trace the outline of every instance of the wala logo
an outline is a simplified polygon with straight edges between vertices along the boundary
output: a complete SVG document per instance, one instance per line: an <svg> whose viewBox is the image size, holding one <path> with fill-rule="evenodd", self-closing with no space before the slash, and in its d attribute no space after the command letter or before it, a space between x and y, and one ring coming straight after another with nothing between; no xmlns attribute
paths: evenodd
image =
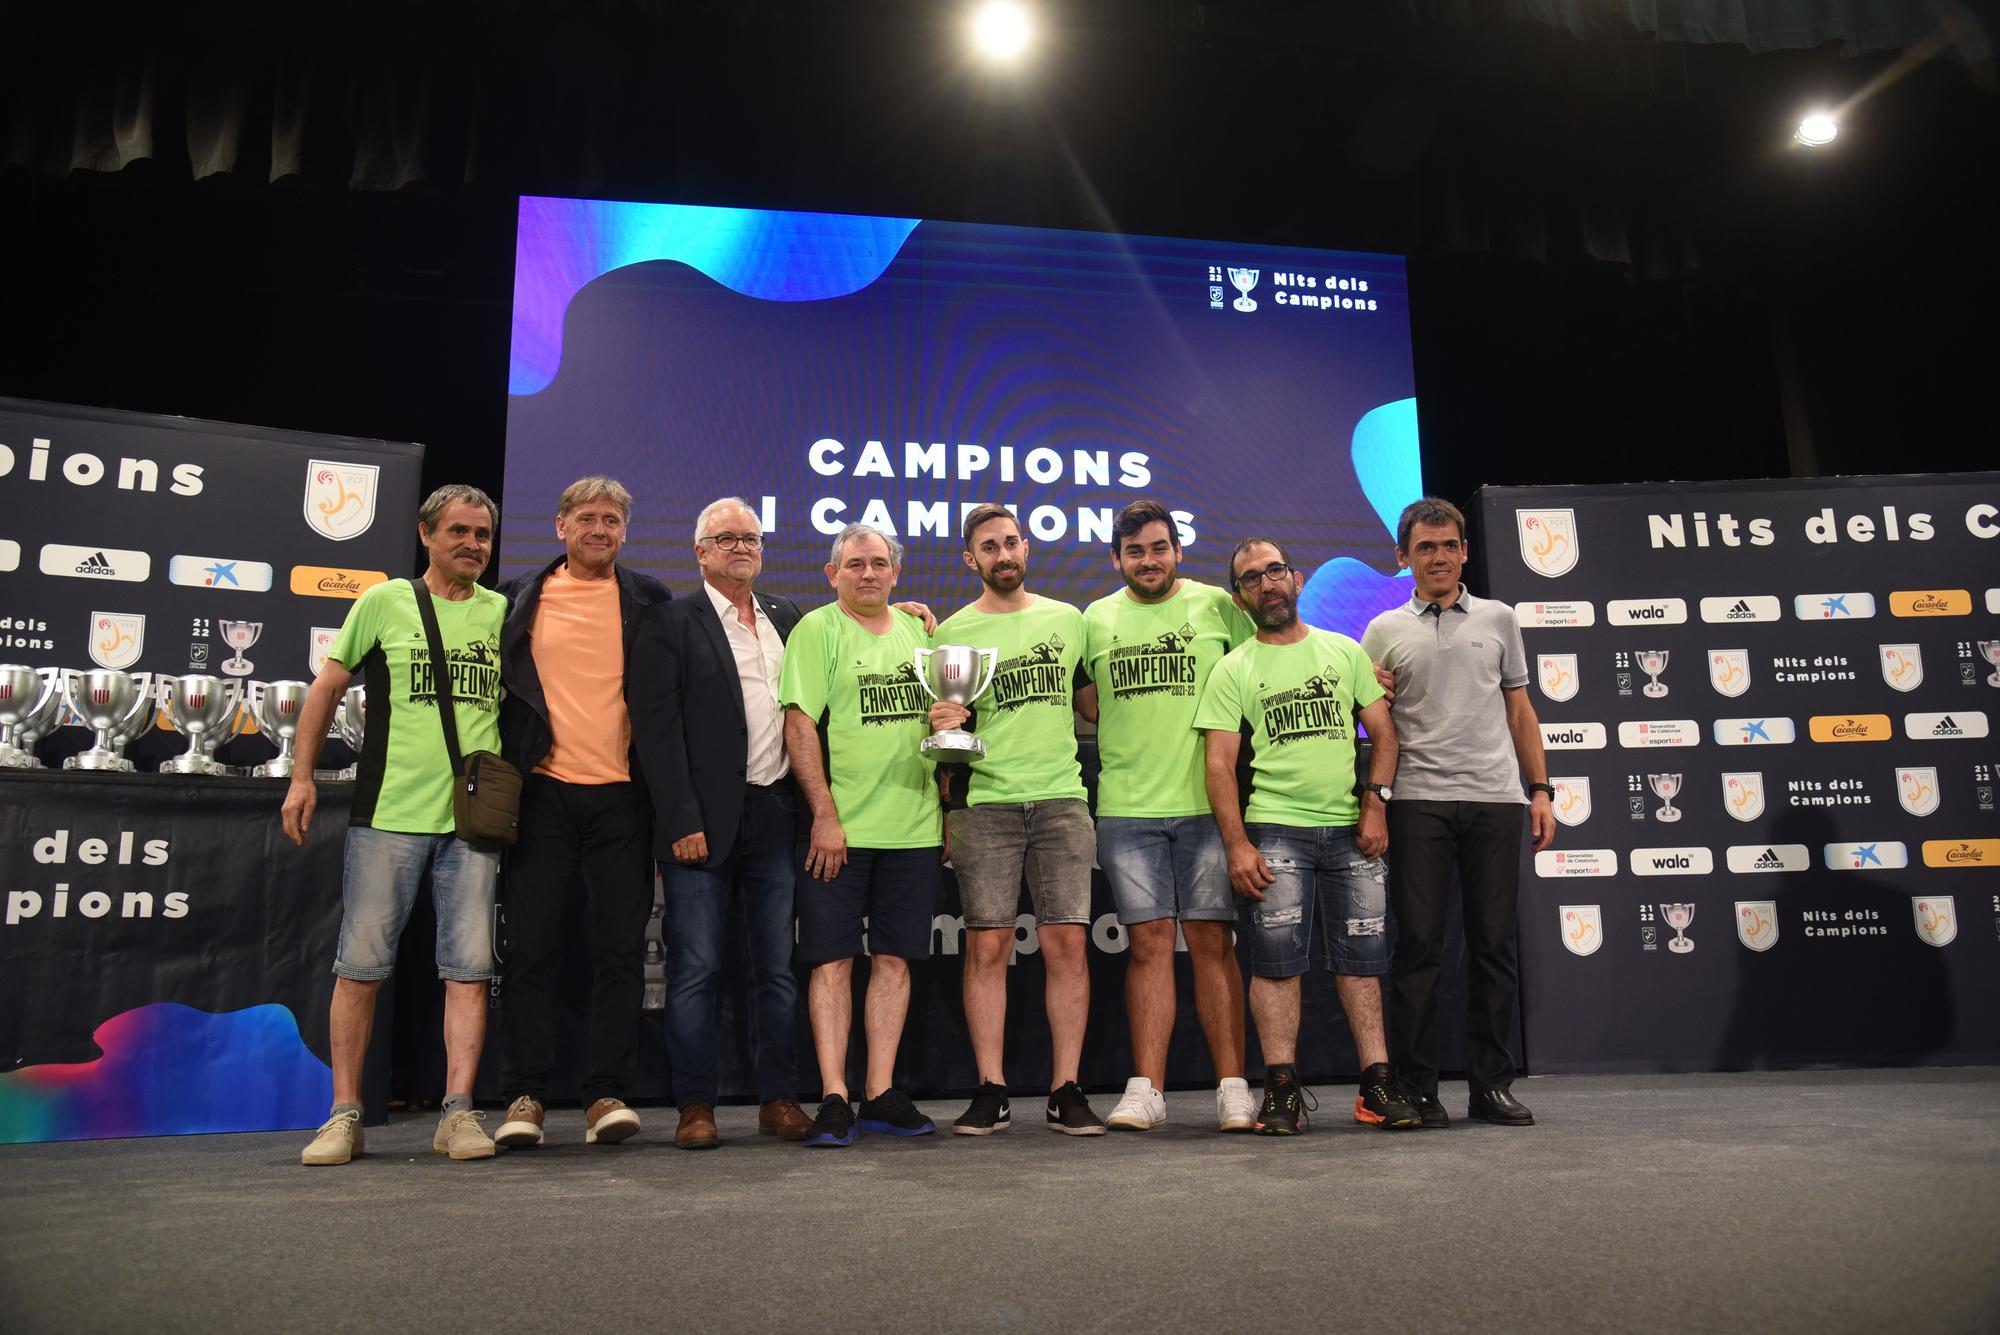
<svg viewBox="0 0 2000 1335"><path fill-rule="evenodd" d="M1545 577L1556 578L1568 573L1577 564L1579 548L1573 509L1515 510L1521 558L1530 570Z"/></svg>
<svg viewBox="0 0 2000 1335"><path fill-rule="evenodd" d="M1830 870L1887 870L1905 868L1908 864L1906 845L1898 841L1830 843L1823 846L1823 865Z"/></svg>
<svg viewBox="0 0 2000 1335"><path fill-rule="evenodd" d="M1567 628L1592 626L1597 622L1594 604L1587 601L1573 602L1522 602L1515 604L1516 622L1522 628Z"/></svg>
<svg viewBox="0 0 2000 1335"><path fill-rule="evenodd" d="M1628 857L1632 874L1639 876L1707 875L1713 872L1713 860L1711 851L1705 847L1634 848Z"/></svg>
<svg viewBox="0 0 2000 1335"><path fill-rule="evenodd" d="M1599 949L1603 940L1600 906L1596 904L1584 905L1563 905L1559 907L1559 919L1563 943L1570 952L1579 956L1589 956Z"/></svg>
<svg viewBox="0 0 2000 1335"><path fill-rule="evenodd" d="M1607 744L1607 732L1601 723L1545 723L1540 724L1546 750L1592 750L1605 748Z"/></svg>
<svg viewBox="0 0 2000 1335"><path fill-rule="evenodd" d="M1619 724L1619 740L1621 747L1629 749L1652 749L1670 747L1691 747L1699 745L1701 731L1696 719L1654 720L1642 722L1624 722Z"/></svg>
<svg viewBox="0 0 2000 1335"><path fill-rule="evenodd" d="M1893 591L1889 596L1892 615L1898 617L1933 617L1970 615L1973 606L1970 591L1959 589L1944 590Z"/></svg>
<svg viewBox="0 0 2000 1335"><path fill-rule="evenodd" d="M1706 597L1699 600L1700 618L1707 623L1729 624L1776 621L1782 617L1782 610L1779 599L1773 596L1756 596L1747 595L1738 597Z"/></svg>
<svg viewBox="0 0 2000 1335"><path fill-rule="evenodd" d="M1963 738L1985 738L1988 734L1988 720L1984 712L1973 710L1960 710L1941 713L1911 713L1904 716L1905 735L1912 740L1945 740Z"/></svg>
<svg viewBox="0 0 2000 1335"><path fill-rule="evenodd" d="M1606 603L1607 623L1616 626L1653 625L1674 625L1686 623L1687 609L1685 600L1678 598L1656 598L1649 599L1611 600Z"/></svg>
<svg viewBox="0 0 2000 1335"><path fill-rule="evenodd" d="M1878 742L1890 740L1893 736L1893 726L1888 716L1879 714L1812 716L1809 721L1809 734L1815 742L1831 743L1854 742Z"/></svg>
<svg viewBox="0 0 2000 1335"><path fill-rule="evenodd" d="M1715 690L1726 697L1738 697L1745 693L1751 684L1748 650L1710 650L1708 656L1710 681Z"/></svg>
<svg viewBox="0 0 2000 1335"><path fill-rule="evenodd" d="M1810 848L1802 844L1783 844L1779 845L1750 845L1732 846L1726 850L1725 862L1730 872L1737 874L1757 874L1799 872L1809 869L1811 862Z"/></svg>
<svg viewBox="0 0 2000 1335"><path fill-rule="evenodd" d="M304 518L315 533L335 541L344 541L360 536L370 528L374 519L380 468L376 465L314 459L309 461L303 506Z"/></svg>
<svg viewBox="0 0 2000 1335"><path fill-rule="evenodd" d="M1765 812L1764 784L1761 772L1729 772L1721 775L1725 810L1731 817L1744 822L1754 821Z"/></svg>
<svg viewBox="0 0 2000 1335"><path fill-rule="evenodd" d="M1775 901L1736 901L1735 906L1738 938L1742 944L1753 951L1762 952L1771 948L1778 940L1779 930Z"/></svg>
<svg viewBox="0 0 2000 1335"><path fill-rule="evenodd" d="M1946 840L1926 841L1922 846L1922 858L1925 866L1935 868L1989 868L2000 865L2000 839Z"/></svg>
<svg viewBox="0 0 2000 1335"><path fill-rule="evenodd" d="M1782 745L1794 743L1796 734L1793 721L1787 717L1717 719L1711 731L1717 745Z"/></svg>
<svg viewBox="0 0 2000 1335"><path fill-rule="evenodd" d="M1550 784L1556 791L1551 803L1554 814L1559 822L1567 826L1579 826L1589 819L1592 809L1590 780L1586 777L1553 777Z"/></svg>
<svg viewBox="0 0 2000 1335"><path fill-rule="evenodd" d="M1614 849L1581 849L1577 850L1546 850L1535 854L1534 864L1537 877L1548 879L1595 878L1615 876L1617 872L1617 855Z"/></svg>
<svg viewBox="0 0 2000 1335"><path fill-rule="evenodd" d="M127 668L139 659L143 653L146 619L144 614L93 611L90 615L88 645L90 658L101 667L114 670Z"/></svg>
<svg viewBox="0 0 2000 1335"><path fill-rule="evenodd" d="M1912 898L1913 915L1917 936L1928 944L1940 948L1947 945L1957 937L1957 924L1954 900L1953 896L1925 896Z"/></svg>
<svg viewBox="0 0 2000 1335"><path fill-rule="evenodd" d="M1553 702L1564 702L1576 696L1579 686L1576 654L1544 654L1539 657L1539 684L1545 696Z"/></svg>
<svg viewBox="0 0 2000 1335"><path fill-rule="evenodd" d="M1898 771L1898 798L1904 810L1917 817L1929 816L1938 809L1940 798L1936 767L1904 767Z"/></svg>
<svg viewBox="0 0 2000 1335"><path fill-rule="evenodd" d="M1794 614L1798 619L1810 621L1863 619L1874 617L1876 613L1873 595L1865 592L1800 594L1794 598Z"/></svg>
<svg viewBox="0 0 2000 1335"><path fill-rule="evenodd" d="M1918 687L1923 682L1924 672L1920 646L1914 643L1877 645L1883 679L1887 685L1899 691L1908 692Z"/></svg>

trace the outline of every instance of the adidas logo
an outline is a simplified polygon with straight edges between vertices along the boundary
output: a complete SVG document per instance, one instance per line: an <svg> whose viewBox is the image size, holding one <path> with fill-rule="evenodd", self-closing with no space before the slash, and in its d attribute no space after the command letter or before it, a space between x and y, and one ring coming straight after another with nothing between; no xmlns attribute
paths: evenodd
<svg viewBox="0 0 2000 1335"><path fill-rule="evenodd" d="M1728 610L1726 615L1733 619L1750 618L1756 615L1744 599L1738 599Z"/></svg>
<svg viewBox="0 0 2000 1335"><path fill-rule="evenodd" d="M1753 863L1754 868L1762 869L1783 870L1785 865L1783 859L1776 854L1775 850L1767 848Z"/></svg>
<svg viewBox="0 0 2000 1335"><path fill-rule="evenodd" d="M1962 729L1950 715L1946 715L1933 727L1931 736L1955 736L1962 735Z"/></svg>
<svg viewBox="0 0 2000 1335"><path fill-rule="evenodd" d="M110 575L116 573L115 569L106 559L101 550L87 557L75 567L76 573L91 575Z"/></svg>

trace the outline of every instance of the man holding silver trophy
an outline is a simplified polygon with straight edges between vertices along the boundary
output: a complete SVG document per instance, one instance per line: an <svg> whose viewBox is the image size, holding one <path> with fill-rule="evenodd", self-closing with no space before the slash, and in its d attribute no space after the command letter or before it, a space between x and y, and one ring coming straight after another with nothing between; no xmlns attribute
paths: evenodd
<svg viewBox="0 0 2000 1335"><path fill-rule="evenodd" d="M921 619L888 604L901 567L902 544L874 527L851 523L834 539L825 571L837 600L801 617L787 643L780 688L791 767L813 818L795 896L798 924L797 960L810 966L809 1009L824 1098L803 1143L809 1147L847 1147L860 1133L911 1136L931 1134L935 1127L894 1084L896 1059L911 995L909 961L927 958L940 877L941 813L931 766L919 749L929 732L929 699L917 677L926 639ZM846 1066L852 1023L853 959L865 953L869 959L864 1015L867 1072L858 1109L850 1098Z"/></svg>
<svg viewBox="0 0 2000 1335"><path fill-rule="evenodd" d="M1025 587L1028 548L1014 515L1003 506L982 503L962 520L963 560L984 584L980 598L938 626L935 636L941 655L951 646L993 650L991 677L967 703L942 699L929 711L940 760L959 753L969 758L947 768L949 850L958 878L967 937L963 976L964 1009L981 1083L968 1110L953 1123L956 1134L985 1135L1004 1130L1012 1121L1002 1060L1008 960L1014 949L1024 874L1031 895L1045 975L1045 1001L1054 1067L1045 1118L1049 1129L1071 1135L1101 1135L1105 1125L1091 1110L1077 1079L1090 998L1086 951L1095 837L1078 760L1073 712L1085 633L1082 615L1074 606L1030 594ZM979 749L949 746L945 735L974 719Z"/></svg>
<svg viewBox="0 0 2000 1335"><path fill-rule="evenodd" d="M1096 808L1097 851L1127 940L1126 1005L1136 1071L1106 1122L1113 1129L1148 1130L1165 1122L1166 1061L1176 1012L1175 965L1177 929L1192 963L1196 1008L1217 1078L1217 1122L1224 1131L1250 1131L1258 1107L1244 1077L1244 998L1232 932L1238 913L1223 842L1206 793L1203 737L1192 726L1201 690L1222 656L1254 635L1254 625L1225 590L1178 576L1181 543L1172 515L1155 500L1143 499L1123 507L1113 523L1112 559L1126 586L1085 609L1087 683L1078 692L1079 711L1097 722L1101 765Z"/></svg>
<svg viewBox="0 0 2000 1335"><path fill-rule="evenodd" d="M285 835L304 846L318 800L312 769L338 702L357 673L365 677L371 716L345 843L342 917L329 1022L334 1102L331 1115L301 1156L305 1165L343 1164L363 1151L361 1077L381 985L393 972L398 942L428 869L438 918L437 969L445 990L446 1098L432 1147L456 1160L492 1157L494 1149L473 1106L473 1083L485 1037L487 986L493 972L492 920L499 853L474 848L454 834L454 775L439 714L440 679L447 680L464 751L498 751L501 680L498 655L506 599L476 583L491 558L498 510L484 492L467 485L446 485L433 492L418 512L418 532L429 562L420 582L393 580L368 588L352 606L298 717L296 762L280 817ZM432 662L419 596L432 600L447 662Z"/></svg>

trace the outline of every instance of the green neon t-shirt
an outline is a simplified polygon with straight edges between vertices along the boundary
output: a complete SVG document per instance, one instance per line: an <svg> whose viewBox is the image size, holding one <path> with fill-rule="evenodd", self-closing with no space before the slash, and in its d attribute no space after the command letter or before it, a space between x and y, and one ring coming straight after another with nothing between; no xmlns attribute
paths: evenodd
<svg viewBox="0 0 2000 1335"><path fill-rule="evenodd" d="M781 706L798 709L821 726L826 749L829 788L850 848L897 849L936 846L942 842L940 805L931 765L920 756L919 745L929 733L928 711L932 702L915 675L915 651L926 643L920 620L896 611L889 631L876 635L830 603L802 616L786 642L779 692Z"/></svg>
<svg viewBox="0 0 2000 1335"><path fill-rule="evenodd" d="M940 624L932 638L933 645L960 644L999 651L994 680L972 706L974 719L965 726L987 743L987 755L970 762L965 801L968 806L1021 803L1087 796L1081 778L1073 714L1074 687L1085 638L1082 613L1069 604L1037 596L1027 608L1013 613L987 614L968 606Z"/></svg>
<svg viewBox="0 0 2000 1335"><path fill-rule="evenodd" d="M1382 698L1383 693L1359 644L1344 635L1315 628L1296 644L1272 645L1253 639L1232 650L1212 671L1195 718L1196 729L1238 732L1246 722L1251 726L1253 783L1245 818L1248 822L1303 827L1350 826L1358 823L1354 735L1356 711Z"/></svg>
<svg viewBox="0 0 2000 1335"><path fill-rule="evenodd" d="M452 832L454 783L440 717L427 637L410 582L396 579L370 587L354 602L327 656L360 675L368 696L367 731L350 820L353 825L400 833L435 834ZM497 711L501 697L500 634L507 606L505 598L491 589L476 586L470 599L455 601L432 597L449 670L461 754L501 750Z"/></svg>
<svg viewBox="0 0 2000 1335"><path fill-rule="evenodd" d="M1254 626L1225 590L1187 579L1173 596L1155 605L1136 602L1125 589L1091 603L1085 612L1084 669L1097 688L1101 768L1097 808L1098 816L1166 818L1205 814L1210 810L1205 783L1204 741L1192 724L1207 677L1226 652L1254 636Z"/></svg>

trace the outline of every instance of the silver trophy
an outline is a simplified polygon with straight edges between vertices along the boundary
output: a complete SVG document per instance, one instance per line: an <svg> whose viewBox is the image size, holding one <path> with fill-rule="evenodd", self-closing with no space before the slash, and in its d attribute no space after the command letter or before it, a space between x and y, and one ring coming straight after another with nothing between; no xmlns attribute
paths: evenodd
<svg viewBox="0 0 2000 1335"><path fill-rule="evenodd" d="M918 681L935 700L969 707L990 686L998 664L998 649L944 644L934 649L920 648L915 651L915 668ZM985 742L958 727L937 731L921 741L919 750L941 762L961 762L985 756L987 749Z"/></svg>
<svg viewBox="0 0 2000 1335"><path fill-rule="evenodd" d="M1259 280L1260 271L1256 269L1233 267L1227 269L1229 280L1241 295L1232 303L1234 309L1240 312L1251 312L1257 310L1257 302L1249 296Z"/></svg>
<svg viewBox="0 0 2000 1335"><path fill-rule="evenodd" d="M357 763L346 767L338 772L338 777L344 781L358 778L358 758L362 751L365 735L365 688L357 683L347 690L336 710L334 725L338 736L357 755Z"/></svg>
<svg viewBox="0 0 2000 1335"><path fill-rule="evenodd" d="M1650 698L1663 698L1669 693L1668 688L1658 681L1658 676L1665 671L1669 660L1669 651L1636 651L1635 660L1640 668L1647 673L1652 680L1642 688L1642 694Z"/></svg>
<svg viewBox="0 0 2000 1335"><path fill-rule="evenodd" d="M1671 798L1681 791L1684 776L1680 774L1648 774L1647 779L1651 791L1662 800L1663 806L1654 813L1655 818L1663 822L1675 822L1682 818L1682 811L1672 805Z"/></svg>
<svg viewBox="0 0 2000 1335"><path fill-rule="evenodd" d="M250 683L251 711L260 729L279 746L279 755L253 768L254 777L289 778L294 773L295 743L300 716L310 688L307 682L293 680Z"/></svg>
<svg viewBox="0 0 2000 1335"><path fill-rule="evenodd" d="M41 768L34 754L36 743L49 731L62 706L61 673L53 666L37 669L21 665L0 665L0 768Z"/></svg>
<svg viewBox="0 0 2000 1335"><path fill-rule="evenodd" d="M132 674L112 669L62 669L65 700L72 713L97 734L92 747L65 760L65 769L108 772L133 772L136 766L122 755L123 746L149 728L153 720L153 698L150 672Z"/></svg>
<svg viewBox="0 0 2000 1335"><path fill-rule="evenodd" d="M2000 641L1977 641L1977 649L1985 661L1996 669L1992 675L1986 678L1987 684L2000 688Z"/></svg>
<svg viewBox="0 0 2000 1335"><path fill-rule="evenodd" d="M202 674L162 677L158 683L158 694L174 727L189 737L189 750L160 764L160 773L215 775L228 773L228 769L215 760L216 749L229 734L242 701L243 682Z"/></svg>
<svg viewBox="0 0 2000 1335"><path fill-rule="evenodd" d="M1693 903L1662 903L1660 907L1664 921L1675 930L1675 937L1667 943L1669 950L1675 953L1688 953L1694 949L1694 943L1682 935L1693 920L1695 907Z"/></svg>
<svg viewBox="0 0 2000 1335"><path fill-rule="evenodd" d="M217 624L224 640L234 651L233 656L220 665L223 672L231 676L246 677L254 670L254 663L243 656L245 652L257 642L261 635L264 623L238 620L219 620Z"/></svg>

